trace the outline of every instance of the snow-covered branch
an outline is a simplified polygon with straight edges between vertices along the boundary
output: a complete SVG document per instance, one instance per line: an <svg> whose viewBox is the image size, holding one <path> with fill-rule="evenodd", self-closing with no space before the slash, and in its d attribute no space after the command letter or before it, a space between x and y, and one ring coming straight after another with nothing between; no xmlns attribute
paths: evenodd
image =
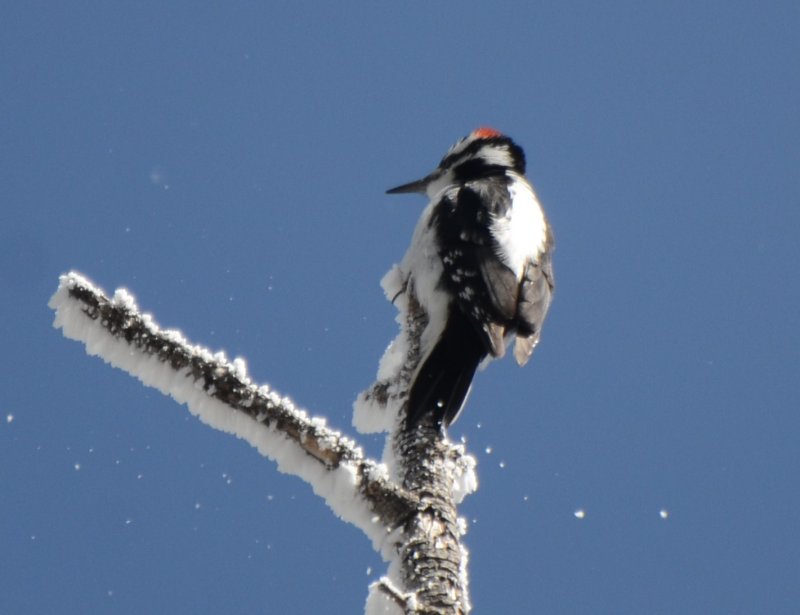
<svg viewBox="0 0 800 615"><path fill-rule="evenodd" d="M305 479L338 515L361 529L389 564L388 574L370 586L367 613L419 613L464 614L470 611L466 566L468 554L460 539L466 533L466 521L457 517L457 504L477 487L474 458L466 453L462 445L453 445L430 419L409 430L404 425L404 404L412 377L420 359L420 341L428 329L428 317L415 298L413 281L397 266L381 281L388 298L398 307L400 332L381 360L377 381L355 402L354 423L361 432L389 431L383 464L367 458L355 442L327 426L324 419L311 417L268 387L252 383L243 359L228 360L226 356L189 343L178 330L162 330L149 314L140 313L133 297L122 288L110 298L77 272L64 275L49 305L57 312L54 324L69 338L84 342L88 353L97 356L186 405L193 414L212 427L244 439L264 455L276 461L280 470Z"/></svg>
<svg viewBox="0 0 800 615"><path fill-rule="evenodd" d="M403 596L394 601L406 613L468 613L470 609L467 568L468 552L461 539L466 532L466 521L457 516L457 505L477 488L474 457L465 453L464 446L451 443L434 423L431 414L412 430L406 429L403 422L405 412L403 407L412 378L421 358L421 342L429 331L429 317L417 300L413 279L402 266L395 266L384 277L381 283L387 298L398 308L399 334L386 351L380 363L377 382L359 396L354 405L354 423L360 431L388 431L387 448L384 454L394 477L404 489L416 494L419 499L418 511L408 522L398 547L400 578L395 580L406 593L392 593L384 581L371 585L371 595L377 602L388 600L390 596Z"/></svg>
<svg viewBox="0 0 800 615"><path fill-rule="evenodd" d="M238 358L230 362L222 352L214 354L205 348L190 344L178 331L161 329L149 314L140 313L132 296L121 288L110 298L81 275L73 272L60 277L60 287L48 304L56 311L54 326L61 328L66 337L83 342L88 352L129 373L143 382L187 405L190 411L212 427L244 439L264 455L276 461L280 470L297 475L307 481L338 515L362 529L379 549L383 547L387 534L411 516L415 508L415 498L389 481L385 467L366 458L361 448L340 433L327 427L324 419L310 417L291 402L267 387L254 385L248 376L245 362Z"/></svg>

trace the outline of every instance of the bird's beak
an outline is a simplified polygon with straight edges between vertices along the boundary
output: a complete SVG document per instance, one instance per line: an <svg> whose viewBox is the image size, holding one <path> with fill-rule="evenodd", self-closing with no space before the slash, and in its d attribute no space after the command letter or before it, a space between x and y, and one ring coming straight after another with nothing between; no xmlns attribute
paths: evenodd
<svg viewBox="0 0 800 615"><path fill-rule="evenodd" d="M426 193L427 187L433 177L429 176L428 177L395 187L391 189L387 190L387 194L419 193Z"/></svg>

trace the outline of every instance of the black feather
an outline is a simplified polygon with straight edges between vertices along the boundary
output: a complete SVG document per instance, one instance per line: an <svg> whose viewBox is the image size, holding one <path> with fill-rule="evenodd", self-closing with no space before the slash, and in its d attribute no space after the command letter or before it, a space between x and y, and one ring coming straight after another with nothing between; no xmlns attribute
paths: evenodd
<svg viewBox="0 0 800 615"><path fill-rule="evenodd" d="M437 238L444 271L442 285L453 297L453 301L465 315L482 341L486 353L499 357L505 353L503 339L507 329L513 325L517 312L519 282L514 273L502 261L498 255L498 245L490 230L490 217L503 217L511 205L506 178L492 178L470 183L453 195L444 197L434 213L432 223L436 225Z"/></svg>
<svg viewBox="0 0 800 615"><path fill-rule="evenodd" d="M458 307L451 306L446 326L435 346L424 360L415 377L409 393L407 412L407 428L414 428L426 414L432 413L435 425L447 427L455 420L463 406L471 386L472 379L479 363L486 355L483 342L473 326Z"/></svg>

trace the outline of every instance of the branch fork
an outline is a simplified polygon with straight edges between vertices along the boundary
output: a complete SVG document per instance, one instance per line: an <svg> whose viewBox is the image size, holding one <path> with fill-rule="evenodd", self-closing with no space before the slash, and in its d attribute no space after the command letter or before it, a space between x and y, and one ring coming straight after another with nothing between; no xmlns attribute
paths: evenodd
<svg viewBox="0 0 800 615"><path fill-rule="evenodd" d="M312 417L266 385L258 386L248 376L246 363L189 343L179 331L159 328L151 315L141 312L131 294L120 288L110 297L77 272L61 275L59 288L48 303L56 313L54 325L67 337L84 343L87 351L182 403L203 422L247 441L265 456L277 462L279 470L296 475L308 482L338 516L362 529L389 565L389 573L371 585L367 612L466 614L470 609L466 568L467 552L461 541L467 523L457 517L457 504L477 487L474 458L466 454L463 446L451 443L432 423L423 422L413 430L404 429L404 403L411 378L420 359L420 339L428 320L414 296L413 282L396 267L383 280L384 289L399 309L400 332L382 359L377 382L359 396L355 404L354 422L363 432L388 430L383 463L368 458L354 440L327 426L325 419Z"/></svg>

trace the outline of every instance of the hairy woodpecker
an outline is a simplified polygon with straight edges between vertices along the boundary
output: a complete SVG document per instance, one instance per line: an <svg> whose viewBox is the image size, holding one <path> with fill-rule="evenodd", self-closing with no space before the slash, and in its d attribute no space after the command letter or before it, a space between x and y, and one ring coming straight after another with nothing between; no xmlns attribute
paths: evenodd
<svg viewBox="0 0 800 615"><path fill-rule="evenodd" d="M417 225L409 249L401 266L413 283L414 293L430 319L421 341L421 359L409 390L406 424L411 429L430 412L436 425L446 427L455 421L466 400L476 368L486 357L497 358L504 356L506 343L515 338L514 357L520 366L526 363L538 341L554 288L551 254L554 247L552 232L530 182L525 177L524 151L507 136L491 128L478 128L452 146L431 175L386 191L390 193L424 193L430 200Z"/></svg>

